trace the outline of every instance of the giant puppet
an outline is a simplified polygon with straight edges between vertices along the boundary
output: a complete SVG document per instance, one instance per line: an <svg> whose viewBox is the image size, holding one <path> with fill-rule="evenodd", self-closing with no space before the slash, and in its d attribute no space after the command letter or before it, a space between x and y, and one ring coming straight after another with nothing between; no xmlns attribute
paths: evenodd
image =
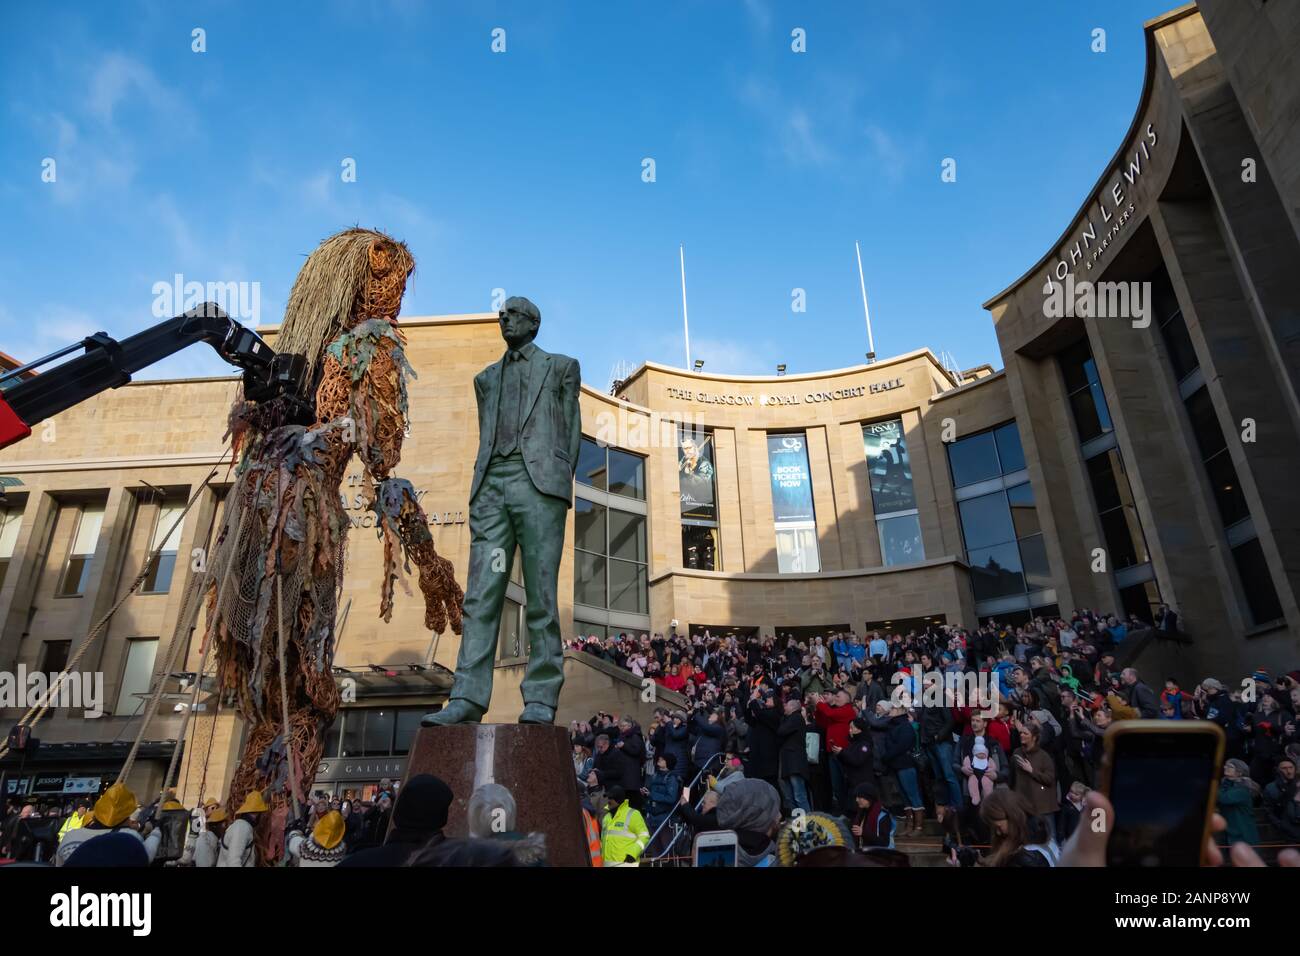
<svg viewBox="0 0 1300 956"><path fill-rule="evenodd" d="M409 482L394 476L407 424L407 377L415 375L404 354L405 337L396 319L414 261L405 245L373 230L350 229L326 239L305 261L293 286L275 349L306 357L301 394L314 397L315 423L297 425L279 400L256 404L237 400L230 419L234 447L240 456L205 583L209 615L205 640L213 642L220 691L234 696L239 712L249 725L227 800L231 813L251 791L263 792L270 807L259 828L258 843L263 861L278 858L286 820L307 794L322 754L324 733L336 715L341 695L332 673L336 616L349 523L339 492L351 456L359 456L383 548L379 615L388 622L401 566L415 566L425 603L425 624L431 631L460 633L463 595L449 562L436 553L425 515Z"/></svg>

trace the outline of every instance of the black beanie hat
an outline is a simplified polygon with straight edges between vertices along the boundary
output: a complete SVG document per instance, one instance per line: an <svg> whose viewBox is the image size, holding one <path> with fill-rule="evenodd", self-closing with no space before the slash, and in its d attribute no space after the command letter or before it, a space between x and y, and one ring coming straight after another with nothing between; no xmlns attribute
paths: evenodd
<svg viewBox="0 0 1300 956"><path fill-rule="evenodd" d="M407 830L428 831L441 831L445 826L454 796L448 785L439 778L430 774L420 774L411 778L400 790L393 812L393 826Z"/></svg>

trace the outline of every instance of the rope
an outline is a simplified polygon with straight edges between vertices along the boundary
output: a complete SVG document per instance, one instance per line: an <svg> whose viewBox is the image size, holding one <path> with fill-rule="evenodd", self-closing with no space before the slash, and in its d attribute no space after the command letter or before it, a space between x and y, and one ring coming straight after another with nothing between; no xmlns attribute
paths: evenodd
<svg viewBox="0 0 1300 956"><path fill-rule="evenodd" d="M201 596L207 577L191 577L173 634L166 663L153 686L148 703L134 741L116 781L121 784L128 776L133 766L147 730L160 702L167 677L175 671L181 648L188 643L185 639L193 628L202 602ZM187 710L160 793L160 800L174 771L191 711ZM208 649L205 645L204 660Z"/></svg>
<svg viewBox="0 0 1300 956"><path fill-rule="evenodd" d="M167 540L181 523L200 495L220 469L222 463L220 459L202 482L157 548L153 550L136 578L127 590L91 630L57 677L51 684L42 700L29 708L15 727L34 727L49 709L50 702L56 698L66 680L121 606L143 583ZM0 743L0 759L4 758L10 751L7 741Z"/></svg>
<svg viewBox="0 0 1300 956"><path fill-rule="evenodd" d="M179 756L201 688L203 675L214 641L204 641L200 664L197 669L194 689L179 731L167 772L163 779L160 794L160 802L174 773ZM217 607L221 607L220 598L228 580L237 550L232 548L227 564L219 580L217 591ZM149 719L147 715L128 758L128 763L133 765L137 749L140 745ZM249 513L246 509L241 516L234 541L241 540L245 521ZM178 630L173 639L173 645L179 648L179 637L183 619L178 617ZM190 583L200 586L196 589L201 593L208 578L196 579ZM170 666L160 677L158 684L159 692L167 674L173 670ZM186 631L192 627L192 621L185 627ZM119 779L124 779L126 775L125 769ZM220 693L219 687L216 693L219 699ZM215 735L215 723L212 731ZM215 512L213 523L215 527Z"/></svg>
<svg viewBox="0 0 1300 956"><path fill-rule="evenodd" d="M176 770L180 752L186 737L191 716L198 696L202 681L202 677L211 647L214 642L207 642L202 654L200 663L196 673L195 687L190 703L186 708L167 770L163 778L158 801L161 803ZM162 685L161 678L158 686Z"/></svg>
<svg viewBox="0 0 1300 956"><path fill-rule="evenodd" d="M160 702L167 677L176 670L176 662L182 643L180 633L193 601L193 597L200 587L200 579L192 577L182 607L183 616L178 616L177 627L169 646L165 665L155 681L145 708L135 739L115 782L122 783L130 773L146 732Z"/></svg>
<svg viewBox="0 0 1300 956"><path fill-rule="evenodd" d="M217 720L221 707L221 698L218 692L216 704L213 713L212 727L209 736L208 745L203 764L203 769L199 784L199 794L201 799L206 790L206 782L210 759L215 739Z"/></svg>
<svg viewBox="0 0 1300 956"><path fill-rule="evenodd" d="M283 574L277 571L276 590L279 672L285 752L287 758L291 792L294 805L294 819L301 818L301 801L299 791L299 783L296 773L287 689L286 662L287 644L284 623L282 596L282 586Z"/></svg>

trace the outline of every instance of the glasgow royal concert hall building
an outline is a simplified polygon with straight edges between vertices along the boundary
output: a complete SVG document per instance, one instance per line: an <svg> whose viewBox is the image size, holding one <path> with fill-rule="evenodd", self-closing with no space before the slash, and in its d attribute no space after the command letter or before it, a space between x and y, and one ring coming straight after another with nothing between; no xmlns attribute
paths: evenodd
<svg viewBox="0 0 1300 956"><path fill-rule="evenodd" d="M807 374L724 377L645 362L612 390L583 387L583 438L559 588L565 633L826 633L900 630L936 622L1016 621L1085 607L1149 617L1162 605L1177 611L1186 642L1153 642L1138 665L1188 681L1296 663L1300 629L1300 5L1260 0L1199 0L1146 24L1147 66L1140 103L1128 132L1044 257L987 302L1005 367L950 372L925 348L873 362ZM161 543L164 557L79 665L105 675L104 715L54 714L41 724L39 757L9 774L19 792L71 792L114 775L150 687L163 680L167 689L133 773L138 794L157 786L181 729L182 680L198 666L202 621L188 634L177 674L163 674L196 549L209 546L229 475L223 467L173 536L165 531L223 454L225 421L239 382L217 378L132 383L58 416L56 442L33 436L0 454L0 670L58 671L139 573L144 556ZM378 620L379 548L359 487L344 483L352 530L337 663L350 691L317 777L321 788L360 788L400 774L418 717L445 698L458 639L425 631L419 595L400 599L391 624ZM472 377L502 353L495 314L403 319L412 365L423 373L410 387L411 429L400 470L420 490L437 546L465 581L469 545L468 502L477 426ZM210 794L239 749L240 721L211 697L187 725L182 800L195 799L203 765ZM559 719L640 708L638 682L600 661L570 651ZM520 578L509 585L491 719L514 719L526 645L522 613L528 599ZM1089 288L1132 290L1142 315L1113 316L1082 294Z"/></svg>

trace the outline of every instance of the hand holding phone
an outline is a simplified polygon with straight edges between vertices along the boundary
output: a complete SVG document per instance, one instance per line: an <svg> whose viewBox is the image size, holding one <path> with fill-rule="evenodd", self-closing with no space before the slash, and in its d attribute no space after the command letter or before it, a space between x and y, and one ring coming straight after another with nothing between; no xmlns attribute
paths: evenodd
<svg viewBox="0 0 1300 956"><path fill-rule="evenodd" d="M696 836L693 848L693 866L698 868L707 867L737 867L737 834L733 830L703 832Z"/></svg>
<svg viewBox="0 0 1300 956"><path fill-rule="evenodd" d="M1107 866L1192 867L1200 865L1217 799L1225 742L1223 730L1209 721L1119 720L1106 729L1101 788L1115 809L1106 852Z"/></svg>

